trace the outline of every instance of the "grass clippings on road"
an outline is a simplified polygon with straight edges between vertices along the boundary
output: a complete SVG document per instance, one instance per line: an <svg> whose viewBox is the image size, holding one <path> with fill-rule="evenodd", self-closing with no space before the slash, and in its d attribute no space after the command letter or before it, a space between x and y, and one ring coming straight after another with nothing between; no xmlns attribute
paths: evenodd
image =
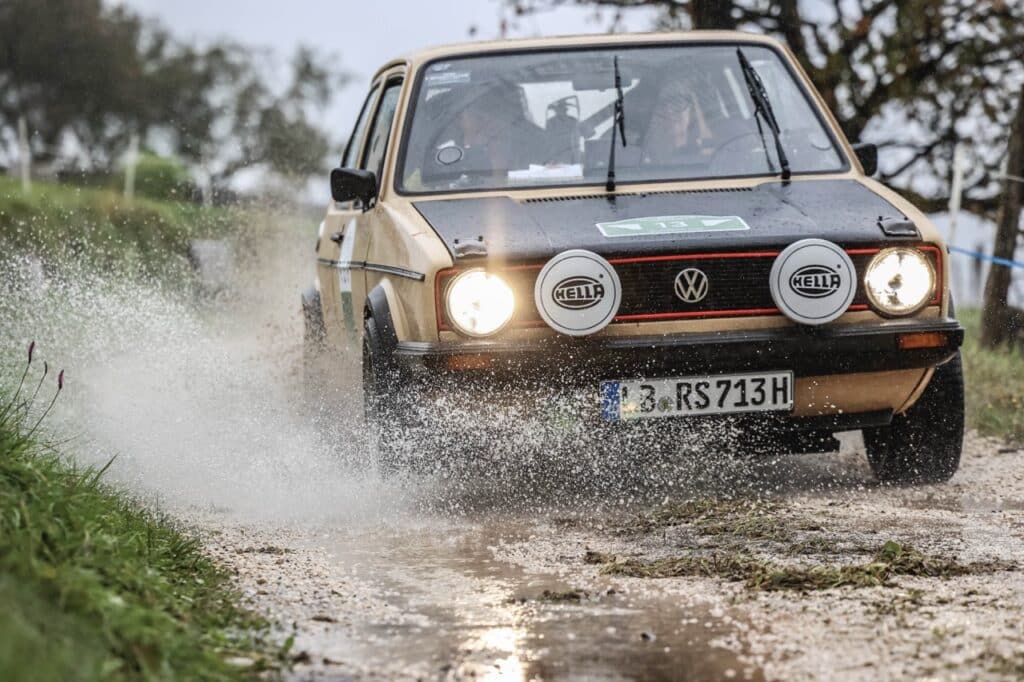
<svg viewBox="0 0 1024 682"><path fill-rule="evenodd" d="M613 557L588 553L584 558L584 562L602 564L601 573L608 575L645 578L695 577L710 577L744 583L748 589L772 591L781 590L810 591L848 587L874 587L890 585L893 578L903 576L945 578L1009 569L1008 565L998 562L963 564L955 560L923 553L890 540L880 548L868 562L852 564L825 564L805 566L788 566L740 552L715 552L708 554L693 554L647 561L632 559L619 560Z"/></svg>
<svg viewBox="0 0 1024 682"><path fill-rule="evenodd" d="M880 546L832 532L824 526L822 517L812 518L772 500L740 500L700 498L668 503L625 522L618 530L627 536L648 537L670 528L676 532L675 543L689 547L684 554L651 559L620 558L613 554L589 551L583 556L584 563L599 565L604 575L645 578L704 577L744 583L748 589L768 591L811 591L845 587L874 587L891 585L893 578L900 576L944 578L1010 569L1011 565L996 561L964 563L945 557L923 553L904 543L890 540ZM801 558L796 563L764 556Z"/></svg>
<svg viewBox="0 0 1024 682"><path fill-rule="evenodd" d="M244 679L278 665L280 651L266 640L267 622L242 606L228 576L202 553L198 542L121 492L103 484L100 471L75 466L30 433L38 416L8 392L0 392L0 604L0 670L5 679L59 680L154 679Z"/></svg>
<svg viewBox="0 0 1024 682"><path fill-rule="evenodd" d="M654 529L685 525L706 537L721 537L746 540L779 542L792 539L800 532L820 530L820 525L809 519L799 519L792 516L783 516L778 505L766 500L720 500L708 498L700 498L665 504L654 510L638 516L635 522L628 527L628 531L650 532Z"/></svg>

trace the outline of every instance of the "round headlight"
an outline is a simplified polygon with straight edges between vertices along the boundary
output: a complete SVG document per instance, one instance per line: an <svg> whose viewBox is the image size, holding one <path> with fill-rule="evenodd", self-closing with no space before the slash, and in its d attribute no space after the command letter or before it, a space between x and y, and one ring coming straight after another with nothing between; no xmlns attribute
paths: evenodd
<svg viewBox="0 0 1024 682"><path fill-rule="evenodd" d="M916 249L898 247L883 250L874 257L868 266L864 278L866 292L873 306L880 312L887 315L906 315L914 313L926 304L933 296L936 285L936 276L933 268L926 256Z"/></svg>
<svg viewBox="0 0 1024 682"><path fill-rule="evenodd" d="M455 278L447 288L446 303L449 319L459 332L469 336L479 337L492 335L508 324L514 314L514 294L508 284L499 276L480 269L474 269L462 273Z"/></svg>

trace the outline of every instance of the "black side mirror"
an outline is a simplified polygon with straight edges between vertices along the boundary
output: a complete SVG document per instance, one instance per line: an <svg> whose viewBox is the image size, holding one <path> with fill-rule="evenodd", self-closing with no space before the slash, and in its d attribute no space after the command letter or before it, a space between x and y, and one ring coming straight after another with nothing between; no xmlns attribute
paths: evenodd
<svg viewBox="0 0 1024 682"><path fill-rule="evenodd" d="M377 183L375 174L371 171L348 168L336 168L331 171L330 182L332 197L336 202L346 202L354 200L360 200L364 207L368 207L377 192Z"/></svg>
<svg viewBox="0 0 1024 682"><path fill-rule="evenodd" d="M853 150L863 168L866 175L871 176L875 175L878 169L878 150L876 144L861 142L852 145Z"/></svg>

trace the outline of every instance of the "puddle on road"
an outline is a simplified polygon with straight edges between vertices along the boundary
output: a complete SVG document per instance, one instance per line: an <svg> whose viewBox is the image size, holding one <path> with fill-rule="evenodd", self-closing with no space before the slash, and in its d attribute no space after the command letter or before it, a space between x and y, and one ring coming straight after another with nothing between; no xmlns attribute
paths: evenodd
<svg viewBox="0 0 1024 682"><path fill-rule="evenodd" d="M740 662L733 651L712 644L715 639L730 636L730 624L704 610L685 608L655 588L641 595L609 591L611 584L603 580L586 585L570 584L554 575L533 572L493 558L493 546L523 541L542 530L524 522L504 520L454 525L451 521L332 530L317 541L331 553L341 568L387 600L403 614L400 620L360 620L344 635L333 632L295 643L375 675L451 679L502 680L555 679L565 680L620 679L763 679L760 672ZM579 603L543 600L545 589L557 594L581 587L591 593Z"/></svg>

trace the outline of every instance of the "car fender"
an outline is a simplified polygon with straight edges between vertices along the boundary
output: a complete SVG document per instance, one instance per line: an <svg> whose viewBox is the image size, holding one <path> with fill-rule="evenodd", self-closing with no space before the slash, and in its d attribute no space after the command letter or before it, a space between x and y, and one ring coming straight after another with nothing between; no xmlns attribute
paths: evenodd
<svg viewBox="0 0 1024 682"><path fill-rule="evenodd" d="M403 337L406 325L401 302L391 282L387 280L383 280L369 292L364 310L364 319L373 317L377 331L379 348L374 351L390 355L397 347L399 339Z"/></svg>
<svg viewBox="0 0 1024 682"><path fill-rule="evenodd" d="M905 402L895 412L898 414L903 414L915 404L927 388L935 374L936 368L930 368L924 372L920 380ZM956 319L955 306L951 292L947 297L948 317Z"/></svg>

